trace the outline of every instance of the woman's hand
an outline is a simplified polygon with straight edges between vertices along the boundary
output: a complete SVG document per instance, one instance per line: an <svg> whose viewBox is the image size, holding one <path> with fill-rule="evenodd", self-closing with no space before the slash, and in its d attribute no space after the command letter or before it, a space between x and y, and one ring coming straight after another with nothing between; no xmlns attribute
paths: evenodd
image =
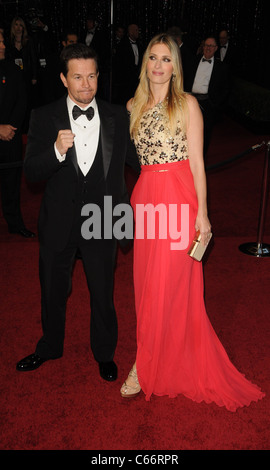
<svg viewBox="0 0 270 470"><path fill-rule="evenodd" d="M211 230L211 225L209 220L207 216L206 215L202 216L198 214L195 223L195 228L196 232L199 230L201 235L203 244L206 245L209 243Z"/></svg>

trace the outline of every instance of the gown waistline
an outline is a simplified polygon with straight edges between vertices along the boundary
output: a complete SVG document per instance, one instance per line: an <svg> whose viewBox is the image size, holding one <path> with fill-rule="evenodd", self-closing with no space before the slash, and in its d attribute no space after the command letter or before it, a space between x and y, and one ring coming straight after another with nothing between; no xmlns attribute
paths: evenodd
<svg viewBox="0 0 270 470"><path fill-rule="evenodd" d="M174 162L170 162L159 164L145 165L141 165L141 171L144 172L159 172L174 171L182 168L186 166L189 166L189 160L188 159Z"/></svg>

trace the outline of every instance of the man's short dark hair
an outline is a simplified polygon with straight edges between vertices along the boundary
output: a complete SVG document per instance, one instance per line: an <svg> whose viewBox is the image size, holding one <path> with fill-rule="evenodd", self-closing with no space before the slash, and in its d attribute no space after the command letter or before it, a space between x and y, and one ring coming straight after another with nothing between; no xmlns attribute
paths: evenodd
<svg viewBox="0 0 270 470"><path fill-rule="evenodd" d="M71 44L65 47L64 48L61 53L60 57L60 61L61 71L66 78L68 71L68 62L73 59L92 59L95 61L96 65L96 70L98 73L98 60L96 52L92 48L85 45L83 44L78 43L74 44Z"/></svg>

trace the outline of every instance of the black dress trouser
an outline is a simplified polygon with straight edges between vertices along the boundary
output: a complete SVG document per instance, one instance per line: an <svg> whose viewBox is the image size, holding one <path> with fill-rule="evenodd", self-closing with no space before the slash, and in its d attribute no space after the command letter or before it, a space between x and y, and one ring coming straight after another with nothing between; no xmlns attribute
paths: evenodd
<svg viewBox="0 0 270 470"><path fill-rule="evenodd" d="M79 248L90 294L91 319L90 324L90 342L93 355L98 362L112 361L117 343L117 321L113 298L113 286L116 250L116 240L97 240L93 239L79 244L71 241L62 252L55 252L44 245L40 245L40 257L39 266L41 289L42 321L43 336L37 344L36 353L43 358L56 358L61 357L63 353L65 329L66 305L71 289L71 279L76 253Z"/></svg>

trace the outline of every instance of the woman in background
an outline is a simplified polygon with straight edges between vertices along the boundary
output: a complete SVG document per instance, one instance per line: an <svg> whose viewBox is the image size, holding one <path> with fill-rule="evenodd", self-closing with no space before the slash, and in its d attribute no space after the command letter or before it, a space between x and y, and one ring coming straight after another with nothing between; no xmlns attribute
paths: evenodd
<svg viewBox="0 0 270 470"><path fill-rule="evenodd" d="M10 38L8 52L10 58L19 66L22 71L26 87L28 105L28 109L25 127L25 131L27 131L29 117L31 109L35 106L37 100L36 93L36 89L38 69L38 58L33 41L29 36L26 25L23 19L19 17L16 17L12 20L10 32Z"/></svg>
<svg viewBox="0 0 270 470"><path fill-rule="evenodd" d="M203 121L197 100L192 96L184 93L181 60L178 47L172 38L165 34L160 34L151 40L145 53L140 76L140 83L133 99L128 102L127 107L130 113L130 129L141 164L141 173L133 192L131 200L135 218L134 263L134 282L137 323L137 350L136 361L120 390L122 397L134 397L143 390L148 401L152 394L174 397L181 393L197 402L213 402L232 411L264 396L258 387L249 382L232 364L211 325L205 310L202 264L188 256L188 250L195 234L199 230L204 244L208 244L211 228L207 212L207 197L206 180L203 157ZM141 211L148 204L147 219L149 223L151 208L165 209L166 222L161 213L147 225ZM149 231L155 225L154 237Z"/></svg>
<svg viewBox="0 0 270 470"><path fill-rule="evenodd" d="M10 48L9 52L11 57L14 58L16 64L19 65L23 72L25 77L26 83L30 84L35 85L37 81L37 73L38 61L36 52L32 41L28 34L25 22L22 18L17 17L12 20L10 34Z"/></svg>

